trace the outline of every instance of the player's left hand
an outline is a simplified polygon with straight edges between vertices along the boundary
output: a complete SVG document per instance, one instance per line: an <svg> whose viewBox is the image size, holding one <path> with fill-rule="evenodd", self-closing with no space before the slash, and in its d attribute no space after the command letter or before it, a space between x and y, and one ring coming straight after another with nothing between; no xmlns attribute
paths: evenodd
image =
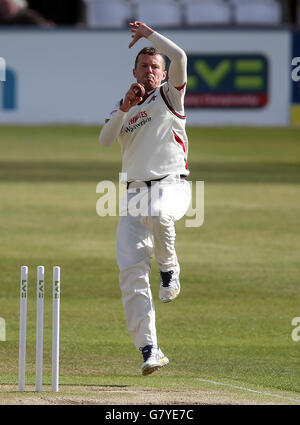
<svg viewBox="0 0 300 425"><path fill-rule="evenodd" d="M131 36L133 39L129 45L129 48L131 48L139 39L144 37L147 38L155 31L153 30L145 24L141 22L137 21L133 22L135 23L129 23L129 24L131 28L131 32L134 34Z"/></svg>

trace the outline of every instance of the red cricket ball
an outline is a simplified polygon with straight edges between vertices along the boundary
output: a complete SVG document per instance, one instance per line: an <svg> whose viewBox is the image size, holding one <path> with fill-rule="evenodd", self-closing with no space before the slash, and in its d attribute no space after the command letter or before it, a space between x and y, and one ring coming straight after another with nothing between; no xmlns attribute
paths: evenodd
<svg viewBox="0 0 300 425"><path fill-rule="evenodd" d="M139 97L143 97L145 93L145 90L143 86L138 86L138 85L134 87L133 90L137 98Z"/></svg>

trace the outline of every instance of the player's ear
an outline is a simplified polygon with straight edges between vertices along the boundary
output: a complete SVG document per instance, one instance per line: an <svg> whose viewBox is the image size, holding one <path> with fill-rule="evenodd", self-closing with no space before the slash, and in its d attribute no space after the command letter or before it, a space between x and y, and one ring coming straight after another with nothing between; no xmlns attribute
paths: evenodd
<svg viewBox="0 0 300 425"><path fill-rule="evenodd" d="M136 79L136 71L137 70L133 69L133 75Z"/></svg>
<svg viewBox="0 0 300 425"><path fill-rule="evenodd" d="M163 71L163 80L165 80L167 76L167 71Z"/></svg>

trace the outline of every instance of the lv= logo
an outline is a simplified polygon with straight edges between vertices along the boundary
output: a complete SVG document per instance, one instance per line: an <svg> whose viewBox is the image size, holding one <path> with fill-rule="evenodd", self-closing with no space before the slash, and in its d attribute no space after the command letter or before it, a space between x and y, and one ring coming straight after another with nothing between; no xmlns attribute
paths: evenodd
<svg viewBox="0 0 300 425"><path fill-rule="evenodd" d="M59 281L55 281L54 284L54 298L58 299L60 295L60 288Z"/></svg>

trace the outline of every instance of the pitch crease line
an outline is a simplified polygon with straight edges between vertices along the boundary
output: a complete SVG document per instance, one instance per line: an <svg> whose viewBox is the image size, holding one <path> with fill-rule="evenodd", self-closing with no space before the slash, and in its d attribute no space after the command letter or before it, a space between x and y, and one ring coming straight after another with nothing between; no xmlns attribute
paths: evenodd
<svg viewBox="0 0 300 425"><path fill-rule="evenodd" d="M208 383L216 385L218 385L230 387L236 389L242 390L259 394L267 396L271 396L277 398L286 399L284 400L294 401L300 403L300 399L295 399L283 396L276 394L268 393L256 390L250 389L245 387L241 387L234 385L226 383L223 383L205 379L200 378L196 378L197 380Z"/></svg>

